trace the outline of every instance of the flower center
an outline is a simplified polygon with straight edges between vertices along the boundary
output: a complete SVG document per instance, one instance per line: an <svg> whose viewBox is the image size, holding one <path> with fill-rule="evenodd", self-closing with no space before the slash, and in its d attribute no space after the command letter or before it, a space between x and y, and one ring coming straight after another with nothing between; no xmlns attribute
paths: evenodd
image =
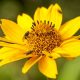
<svg viewBox="0 0 80 80"><path fill-rule="evenodd" d="M32 28L32 31L27 33L26 32L25 39L27 39L28 42L31 47L33 47L33 52L34 50L35 54L42 54L42 51L48 51L50 53L55 47L60 46L61 42L61 38L57 31L54 29L54 25L53 27L52 25L48 23L44 23L40 22L41 23L38 22L37 24L33 23L34 24Z"/></svg>

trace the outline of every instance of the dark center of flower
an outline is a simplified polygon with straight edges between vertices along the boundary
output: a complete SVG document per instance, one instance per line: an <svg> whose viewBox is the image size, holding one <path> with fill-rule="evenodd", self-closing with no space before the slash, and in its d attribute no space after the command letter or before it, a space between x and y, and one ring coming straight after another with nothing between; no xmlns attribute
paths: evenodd
<svg viewBox="0 0 80 80"><path fill-rule="evenodd" d="M60 46L61 42L61 38L57 31L53 28L55 27L51 25L53 24L45 23L40 22L40 24L38 21L38 24L34 24L33 22L34 26L32 27L32 31L31 32L27 32L25 36L25 37L30 45L31 46L33 47L33 52L34 50L35 54L41 54L43 50L44 51L48 51L50 53L55 47Z"/></svg>

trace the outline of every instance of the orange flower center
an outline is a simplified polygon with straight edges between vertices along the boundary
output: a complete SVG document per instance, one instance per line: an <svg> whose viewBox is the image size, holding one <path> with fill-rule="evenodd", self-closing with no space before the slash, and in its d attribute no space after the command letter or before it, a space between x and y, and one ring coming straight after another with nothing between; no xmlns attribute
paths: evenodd
<svg viewBox="0 0 80 80"><path fill-rule="evenodd" d="M35 54L41 54L43 50L44 51L48 51L50 53L55 47L60 46L61 42L61 38L57 31L54 29L54 25L53 27L52 25L48 23L44 23L40 22L41 23L38 22L37 24L33 23L34 24L32 28L32 31L27 33L26 32L25 39L27 39L27 40L31 47L32 45L33 49L33 52L34 50Z"/></svg>

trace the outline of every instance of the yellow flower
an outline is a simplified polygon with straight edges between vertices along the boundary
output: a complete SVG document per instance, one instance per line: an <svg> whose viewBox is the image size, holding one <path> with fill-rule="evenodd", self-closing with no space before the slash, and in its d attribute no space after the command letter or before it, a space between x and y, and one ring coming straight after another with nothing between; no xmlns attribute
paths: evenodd
<svg viewBox="0 0 80 80"><path fill-rule="evenodd" d="M78 56L80 56L80 43L79 36L73 36L80 28L80 17L75 18L69 21L62 25L61 26L62 20L62 11L59 5L57 4L53 5L53 4L49 6L47 10L45 7L37 8L34 15L34 19L33 19L28 15L23 13L22 15L18 15L17 22L17 24L12 21L5 19L1 19L1 28L4 33L4 36L2 37L0 37L0 46L2 46L2 48L0 50L0 61L1 59L0 66L1 66L8 63L19 60L24 58L28 58L28 61L27 61L22 69L22 72L25 73L36 63L38 62L38 67L41 73L42 73L47 77L52 78L56 78L57 73L58 75L57 68L55 60L56 59L60 57L64 57L68 59L70 59L74 58Z"/></svg>

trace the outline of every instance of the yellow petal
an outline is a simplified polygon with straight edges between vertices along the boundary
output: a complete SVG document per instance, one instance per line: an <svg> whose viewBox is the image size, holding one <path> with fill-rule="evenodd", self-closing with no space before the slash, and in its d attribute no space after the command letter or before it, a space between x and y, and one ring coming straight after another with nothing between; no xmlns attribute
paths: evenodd
<svg viewBox="0 0 80 80"><path fill-rule="evenodd" d="M51 14L53 6L53 4L51 4L48 8L46 17L46 21L50 21Z"/></svg>
<svg viewBox="0 0 80 80"><path fill-rule="evenodd" d="M35 22L40 21L40 8L37 8L34 14L34 20Z"/></svg>
<svg viewBox="0 0 80 80"><path fill-rule="evenodd" d="M19 43L20 41L21 43L24 35L24 32L22 28L20 27L15 23L11 21L6 19L2 19L1 21L2 21L1 27L4 33L7 37L9 40L14 41Z"/></svg>
<svg viewBox="0 0 80 80"><path fill-rule="evenodd" d="M64 41L61 45L64 45L68 43L69 42L75 41L79 39L79 36L74 36Z"/></svg>
<svg viewBox="0 0 80 80"><path fill-rule="evenodd" d="M28 15L23 13L21 17L21 15L18 15L17 20L18 25L23 29L24 29L25 32L30 31L32 26L33 21L31 17Z"/></svg>
<svg viewBox="0 0 80 80"><path fill-rule="evenodd" d="M5 59L7 55L8 56L9 56L13 50L12 48L11 48L4 47L0 49L0 59ZM9 53L10 52L10 54L6 54Z"/></svg>
<svg viewBox="0 0 80 80"><path fill-rule="evenodd" d="M51 59L56 59L61 57L61 56L53 51L50 53L46 51L42 51L42 53L49 57L53 58Z"/></svg>
<svg viewBox="0 0 80 80"><path fill-rule="evenodd" d="M32 56L33 55L26 55L23 51L17 50L12 49L14 50L10 51L7 51L5 55L5 52L2 56L2 59L0 55L0 57L2 60L0 62L0 66L2 66L8 63L16 61L21 59L25 58L29 57L28 58ZM10 53L11 53L11 54L10 55Z"/></svg>
<svg viewBox="0 0 80 80"><path fill-rule="evenodd" d="M34 20L35 22L40 21L44 22L46 20L47 10L45 7L40 7L42 8L37 8L34 15Z"/></svg>
<svg viewBox="0 0 80 80"><path fill-rule="evenodd" d="M0 49L0 59L5 59L6 57L11 55L14 50L13 48L4 47ZM15 49L15 51L16 51L16 50Z"/></svg>
<svg viewBox="0 0 80 80"><path fill-rule="evenodd" d="M80 40L75 40L77 41L74 41L67 43L64 45L62 44L61 46L62 48L65 52L73 57L75 57L80 56Z"/></svg>
<svg viewBox="0 0 80 80"><path fill-rule="evenodd" d="M27 61L22 69L22 72L25 73L37 62L41 59L41 55L40 57L33 57Z"/></svg>
<svg viewBox="0 0 80 80"><path fill-rule="evenodd" d="M80 28L80 17L76 17L78 18L75 18L69 21L62 25L59 31L61 35L63 40L66 39L67 39L74 35Z"/></svg>
<svg viewBox="0 0 80 80"><path fill-rule="evenodd" d="M44 58L43 56L39 62L39 66L38 64L40 72L44 74L46 77L51 78L56 78L57 73L58 75L57 69L56 62L50 58L46 56L44 56Z"/></svg>
<svg viewBox="0 0 80 80"><path fill-rule="evenodd" d="M20 42L22 43L18 42L20 43L17 42L17 43L14 41L7 39L6 36L4 37L0 37L0 41L3 42L9 43L20 44L25 44L25 42Z"/></svg>
<svg viewBox="0 0 80 80"><path fill-rule="evenodd" d="M65 43L64 41L59 48L55 48L54 51L59 54L63 56L64 57L76 57L80 56L80 40L74 40L76 41L72 41Z"/></svg>
<svg viewBox="0 0 80 80"><path fill-rule="evenodd" d="M25 45L13 44L2 42L0 42L0 46L12 48L21 50L28 51L30 49L28 45Z"/></svg>
<svg viewBox="0 0 80 80"><path fill-rule="evenodd" d="M0 49L0 59L7 59L9 57L16 54L16 53L19 53L22 52L22 51L19 50L17 49L14 49L14 48L8 48L8 47L4 47ZM23 52L24 52L24 51Z"/></svg>
<svg viewBox="0 0 80 80"><path fill-rule="evenodd" d="M57 59L61 57L59 54L52 52L51 54L53 58L53 59Z"/></svg>
<svg viewBox="0 0 80 80"><path fill-rule="evenodd" d="M62 11L59 5L57 4L53 5L49 5L51 6L48 8L47 18L47 22L48 21L52 22L53 25L55 25L55 29L58 30L59 30L60 26L61 26L62 18Z"/></svg>
<svg viewBox="0 0 80 80"><path fill-rule="evenodd" d="M46 19L47 13L47 9L45 7L41 7L40 12L40 21L44 22Z"/></svg>

